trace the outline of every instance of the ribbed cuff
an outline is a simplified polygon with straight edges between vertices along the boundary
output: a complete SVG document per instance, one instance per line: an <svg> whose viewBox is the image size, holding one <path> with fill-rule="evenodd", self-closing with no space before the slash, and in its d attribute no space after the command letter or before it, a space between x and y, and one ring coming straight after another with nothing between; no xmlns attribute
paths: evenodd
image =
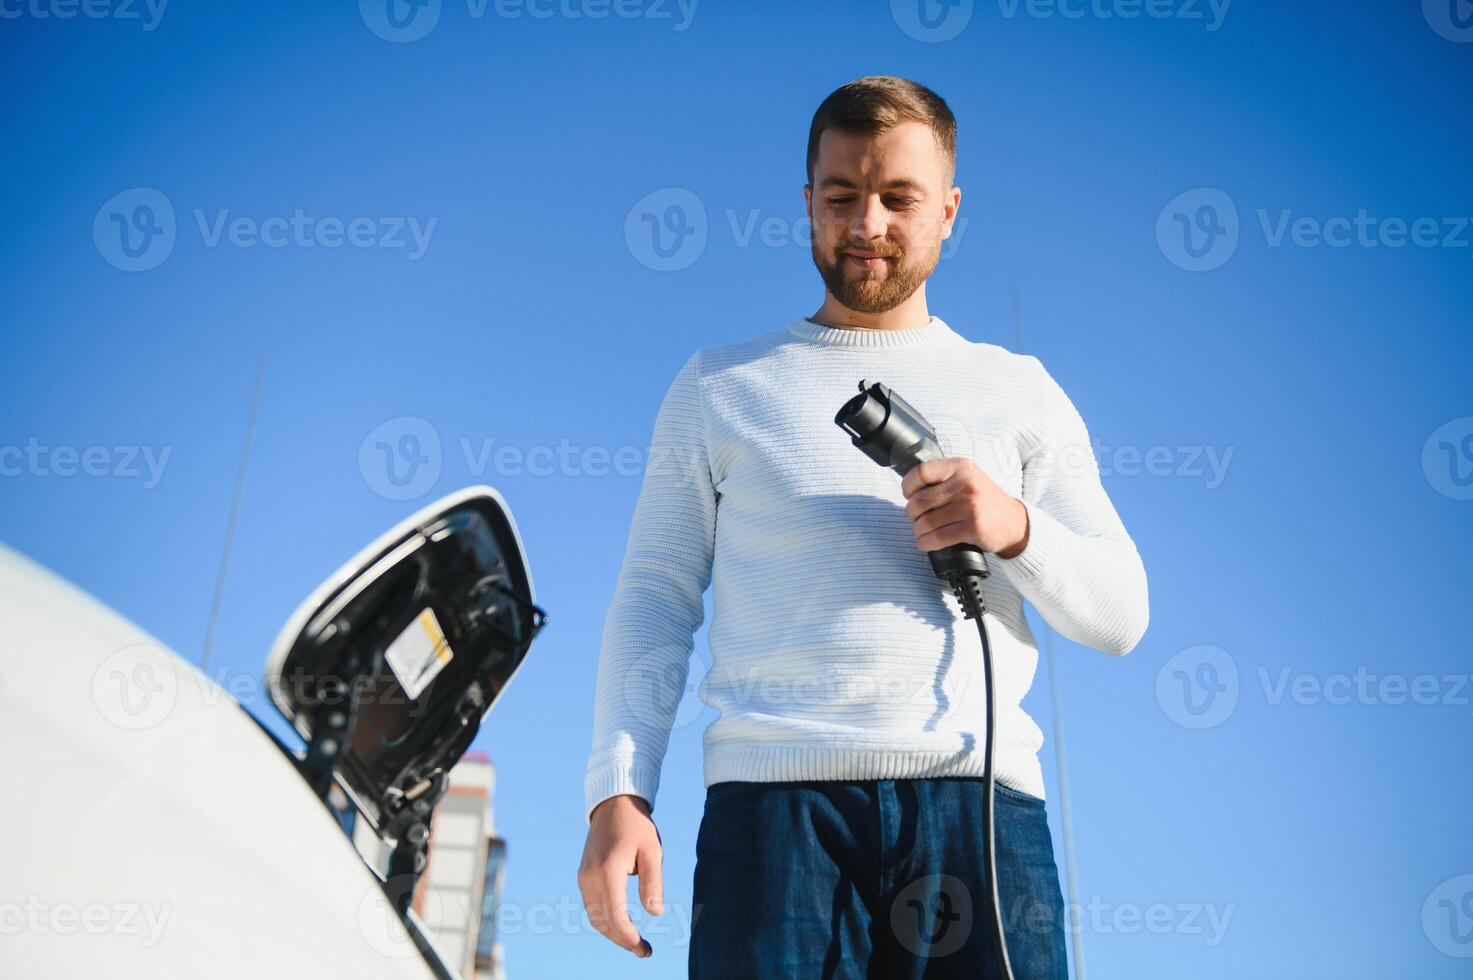
<svg viewBox="0 0 1473 980"><path fill-rule="evenodd" d="M591 814L598 804L611 797L626 794L639 796L647 801L653 813L660 775L658 768L633 764L619 764L615 763L598 768L589 772L585 779L585 821L591 824Z"/></svg>
<svg viewBox="0 0 1473 980"><path fill-rule="evenodd" d="M1051 559L1058 549L1061 535L1070 534L1055 518L1026 501L1022 501L1028 516L1028 542L1023 552L1012 558L1003 558L995 554L989 556L989 562L1004 570L1010 580L1026 597L1031 592L1036 592L1042 586Z"/></svg>

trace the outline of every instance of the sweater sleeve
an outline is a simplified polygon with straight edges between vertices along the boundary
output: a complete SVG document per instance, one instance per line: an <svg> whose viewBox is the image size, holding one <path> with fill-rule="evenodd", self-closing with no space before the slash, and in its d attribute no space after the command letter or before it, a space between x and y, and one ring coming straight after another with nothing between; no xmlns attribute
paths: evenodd
<svg viewBox="0 0 1473 980"><path fill-rule="evenodd" d="M1101 484L1099 469L1084 422L1067 395L1036 358L1030 356L1044 398L1038 438L1023 459L1022 501L1028 514L1029 536L1024 552L1010 559L989 556L1054 630L1070 640L1113 655L1125 655L1140 641L1148 624L1148 591L1145 570L1137 550Z"/></svg>
<svg viewBox="0 0 1473 980"><path fill-rule="evenodd" d="M711 579L717 503L707 452L705 414L700 387L700 351L686 361L664 396L654 425L643 483L635 508L623 563L604 625L596 682L592 747L585 779L585 819L601 801L619 794L639 795L653 807L671 728L686 683L694 634L705 618L702 597Z"/></svg>

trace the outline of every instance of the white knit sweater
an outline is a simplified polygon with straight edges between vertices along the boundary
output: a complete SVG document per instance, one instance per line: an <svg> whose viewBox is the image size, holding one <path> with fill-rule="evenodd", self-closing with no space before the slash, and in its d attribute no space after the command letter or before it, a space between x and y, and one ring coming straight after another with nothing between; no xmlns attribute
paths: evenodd
<svg viewBox="0 0 1473 980"><path fill-rule="evenodd" d="M1101 484L1085 425L1070 400L1037 359L966 339L934 316L924 327L886 331L828 327L803 319L743 343L700 349L685 362L661 403L618 582L604 627L597 679L593 742L585 782L586 814L612 794L635 794L654 804L668 738L687 679L694 632L703 624L703 592L712 584L711 666L697 693L719 713L704 732L704 783L983 775L985 702L979 633L915 543L899 475L869 459L832 420L863 379L890 385L932 423L945 456L967 456L1028 510L1030 533L1026 550L1010 560L988 555L993 572L984 587L997 690L997 780L1042 798L1041 731L1020 705L1034 678L1038 650L1021 608L1025 598L1060 635L1106 653L1125 654L1140 640L1148 620L1147 582L1141 559Z"/></svg>

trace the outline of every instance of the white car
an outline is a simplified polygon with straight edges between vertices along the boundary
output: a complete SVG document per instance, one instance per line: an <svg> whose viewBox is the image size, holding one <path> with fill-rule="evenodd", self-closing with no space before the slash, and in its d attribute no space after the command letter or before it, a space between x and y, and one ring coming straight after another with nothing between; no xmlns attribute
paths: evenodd
<svg viewBox="0 0 1473 980"><path fill-rule="evenodd" d="M0 545L0 740L5 784L0 800L0 976L260 979L267 976L422 978L452 977L408 910L407 893L422 865L422 839L446 774L521 664L546 616L537 607L520 535L502 498L490 487L474 487L442 499L390 530L332 576L291 616L270 654L266 677L273 701L303 738L306 751L285 747L217 684L127 619L19 553ZM343 829L350 807L396 850L396 869L383 876L367 865Z"/></svg>

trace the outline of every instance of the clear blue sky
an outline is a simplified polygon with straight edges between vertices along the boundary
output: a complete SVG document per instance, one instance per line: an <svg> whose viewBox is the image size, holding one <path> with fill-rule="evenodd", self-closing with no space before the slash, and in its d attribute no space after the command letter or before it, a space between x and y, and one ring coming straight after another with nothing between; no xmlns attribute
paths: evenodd
<svg viewBox="0 0 1473 980"><path fill-rule="evenodd" d="M1466 977L1473 869L1469 605L1473 451L1473 135L1465 113L1473 60L1468 4L1353 2L1327 7L1269 2L963 2L950 9L903 3L627 0L596 20L597 4L434 2L401 29L375 4L178 4L62 19L62 0L2 0L3 193L0 452L0 535L197 660L203 644L253 382L265 362L261 407L210 673L248 689L278 628L309 588L372 537L433 497L478 481L498 486L520 522L549 624L524 671L477 740L498 765L497 823L509 842L506 902L526 915L504 935L510 977L684 977L683 927L674 912L649 931L656 957L638 962L583 926L574 877L583 839L582 786L600 636L642 470L601 464L591 447L642 453L664 388L693 349L752 337L816 310L823 295L800 226L806 127L819 101L840 83L871 72L909 75L937 89L958 115L962 227L930 284L930 307L966 336L1036 353L1075 400L1097 441L1108 489L1144 556L1153 595L1150 632L1124 660L1056 641L1089 977ZM692 701L673 737L658 806L670 906L687 910L702 792L700 734L711 712ZM420 485L393 486L368 437L419 436ZM644 214L685 216L688 249L666 260L640 234ZM1027 706L1050 732L1050 694L1043 670ZM1043 754L1057 833L1057 771L1050 741Z"/></svg>

